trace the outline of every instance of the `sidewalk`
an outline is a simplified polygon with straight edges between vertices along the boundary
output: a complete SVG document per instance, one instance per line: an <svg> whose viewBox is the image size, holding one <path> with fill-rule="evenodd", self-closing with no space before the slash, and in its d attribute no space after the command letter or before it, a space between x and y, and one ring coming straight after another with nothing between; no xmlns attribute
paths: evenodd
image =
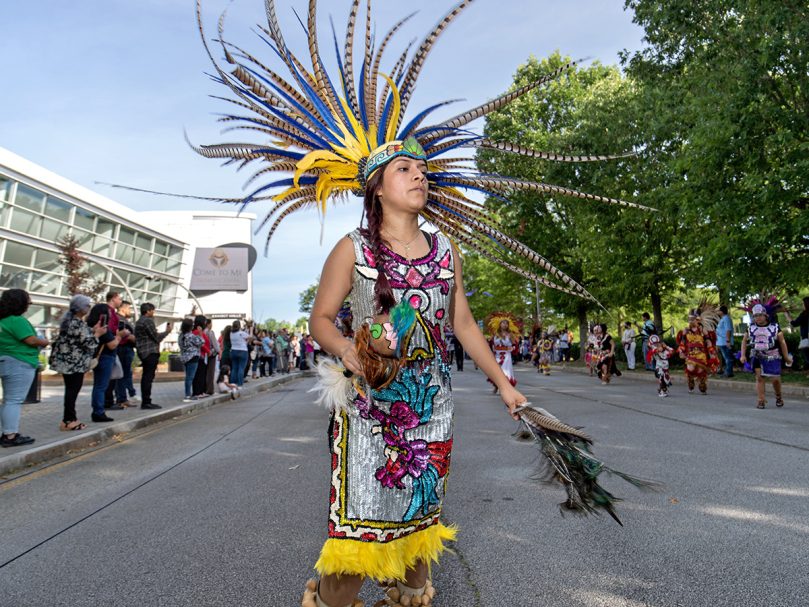
<svg viewBox="0 0 809 607"><path fill-rule="evenodd" d="M59 430L63 409L63 382L47 381L42 383L41 402L23 405L20 433L37 439L35 443L26 446L0 449L0 482L29 468L48 461L66 457L75 452L94 447L119 435L210 407L231 400L229 394L218 394L192 403L183 403L184 381L156 381L153 385L152 400L164 408L157 410L142 410L139 406L109 413L115 422L97 423L90 421L90 395L92 384L91 378L84 385L77 401L78 419L88 425L83 431L63 432ZM242 388L242 399L304 376L299 370L284 375L276 374L269 378L251 379ZM135 384L139 396L139 382Z"/></svg>
<svg viewBox="0 0 809 607"><path fill-rule="evenodd" d="M708 388L709 392L713 389L723 389L740 392L747 392L755 395L755 382L735 381L711 376L708 380ZM621 369L622 377L613 377L612 382L620 382L625 379L636 381L647 381L651 383L658 383L654 373L650 371L646 371L640 368L633 370L627 370ZM803 399L809 399L809 386L782 383L782 392L784 396ZM588 371L586 367L575 365L560 365L556 362L551 368L555 371L559 371L579 373L587 375ZM680 371L672 371L670 374L673 385L686 384L684 373ZM767 392L772 393L772 387L768 384Z"/></svg>

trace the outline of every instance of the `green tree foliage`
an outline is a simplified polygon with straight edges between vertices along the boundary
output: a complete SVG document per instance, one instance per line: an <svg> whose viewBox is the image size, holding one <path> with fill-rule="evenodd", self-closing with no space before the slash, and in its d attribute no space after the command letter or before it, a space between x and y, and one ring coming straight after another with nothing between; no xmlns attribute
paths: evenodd
<svg viewBox="0 0 809 607"><path fill-rule="evenodd" d="M675 283L663 261L672 259L677 241L671 237L673 227L662 215L564 196L518 192L509 196L510 203L491 200L486 203L496 208L508 230L587 288L607 308L648 300L653 287L657 296ZM563 80L528 94L488 118L484 134L493 140L517 142L533 149L573 155L618 154L642 147L644 124L636 118L636 91L616 68L596 64L574 70ZM635 157L592 163L556 163L483 150L478 156L478 163L484 170L656 206L660 197L647 195L650 181L665 188L666 176L652 166L645 168ZM577 318L582 333L586 325L588 314L606 316L597 306L563 293L543 288L544 305L568 317ZM514 89L550 72L568 61L557 53L541 61L533 57L516 71ZM525 281L515 276L509 279L515 284Z"/></svg>
<svg viewBox="0 0 809 607"><path fill-rule="evenodd" d="M725 299L734 300L761 289L781 287L796 291L807 285L809 270L809 71L806 66L809 49L809 5L802 1L762 2L758 0L671 0L663 4L649 0L626 0L625 5L635 11L635 22L645 28L648 47L624 60L629 74L640 84L646 98L660 98L654 121L680 142L675 156L667 163L673 177L670 206L679 205L681 222L689 228L683 235L694 265L683 275L691 286L715 284Z"/></svg>
<svg viewBox="0 0 809 607"><path fill-rule="evenodd" d="M505 270L500 266L478 255L465 255L463 261L463 275L468 301L474 317L480 321L490 313L497 310L508 310L525 321L530 329L527 319L535 317L534 288L531 282Z"/></svg>
<svg viewBox="0 0 809 607"><path fill-rule="evenodd" d="M299 294L299 311L307 314L311 313L313 304L316 296L318 286L321 278L318 275L316 282L311 285Z"/></svg>

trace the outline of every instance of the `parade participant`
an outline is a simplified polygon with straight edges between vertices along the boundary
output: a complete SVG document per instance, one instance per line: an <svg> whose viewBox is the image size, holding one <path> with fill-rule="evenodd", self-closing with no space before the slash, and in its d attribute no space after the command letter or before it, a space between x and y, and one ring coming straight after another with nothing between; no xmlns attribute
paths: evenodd
<svg viewBox="0 0 809 607"><path fill-rule="evenodd" d="M784 310L785 315L791 326L799 328L800 341L798 345L798 350L802 355L803 370L809 370L809 297L804 297L802 301L803 308L798 317L793 319L788 310Z"/></svg>
<svg viewBox="0 0 809 607"><path fill-rule="evenodd" d="M554 341L550 333L545 332L542 336L538 344L539 357L538 358L538 367L537 371L542 373L544 375L550 375L550 369L551 357L553 349L553 345Z"/></svg>
<svg viewBox="0 0 809 607"><path fill-rule="evenodd" d="M634 329L632 327L631 322L628 321L624 323L624 330L622 336L622 343L627 361L627 369L631 370L635 370L635 351L636 347L635 338L636 337Z"/></svg>
<svg viewBox="0 0 809 607"><path fill-rule="evenodd" d="M642 352L645 362L648 358L647 354L648 352L648 341L651 335L657 334L657 329L648 312L644 312L642 315L643 323L635 325L639 326L642 344ZM652 371L655 369L648 363L646 363L646 370L650 370Z"/></svg>
<svg viewBox="0 0 809 607"><path fill-rule="evenodd" d="M685 372L689 393L693 393L696 383L701 394L707 394L707 382L709 373L715 373L719 367L719 363L716 353L714 331L720 318L718 306L703 300L700 305L689 312L687 328L679 331L676 338L679 356L685 361Z"/></svg>
<svg viewBox="0 0 809 607"><path fill-rule="evenodd" d="M755 298L748 306L749 312L753 320L742 341L740 362L744 365L749 358L756 377L756 387L758 399L757 408L764 409L766 405L765 394L765 378L771 377L776 398L775 403L777 407L782 407L784 403L781 389L781 375L782 359L788 367L793 363L779 325L773 319L781 305L776 298ZM749 357L747 347L750 346Z"/></svg>
<svg viewBox="0 0 809 607"><path fill-rule="evenodd" d="M444 550L443 543L456 533L440 523L441 506L451 450L453 409L443 325L450 321L466 352L494 383L512 415L525 400L497 365L470 312L463 286L461 261L449 238L534 282L591 300L590 293L530 248L501 231L498 217L464 194L473 191L502 198L503 190L533 190L628 206L636 205L542 183L515 180L458 167L452 157L441 157L459 148L478 148L565 161L602 160L606 157L557 156L502 142L490 141L470 131L467 125L565 73L573 64L439 124L424 122L435 107L422 112L409 122L403 120L425 58L448 24L470 3L461 3L434 28L394 79L380 73L380 59L397 25L376 50L371 44L370 13L367 18L365 55L358 89L353 54L357 1L348 26L345 57L337 63L339 74L327 75L318 48L316 2L310 2L307 29L312 72L288 50L271 0L266 0L267 42L289 69L294 86L242 49L221 41L228 70L221 68L201 35L218 77L255 116L230 118L273 135L269 142L201 146L197 151L208 157L262 163L255 178L282 172L290 175L261 185L237 203L272 198L267 218L268 242L286 216L312 206L325 213L329 200L345 201L351 192L363 197L366 226L340 240L325 263L310 320L311 333L326 351L338 355L347 371L354 374L344 399L322 392L333 410L331 495L329 535L316 566L322 579L307 586L303 607L352 606L365 577L396 580L388 605L430 604L433 592L428 579L428 565ZM346 297L351 301L353 344L333 324ZM419 219L432 223L438 233L421 232ZM537 274L536 267L553 277L553 281Z"/></svg>
<svg viewBox="0 0 809 607"><path fill-rule="evenodd" d="M517 319L508 312L493 312L487 318L485 323L491 335L490 344L495 359L513 387L517 382L514 372L512 355L518 343L519 327ZM488 381L493 384L493 393L497 394L497 383L489 379Z"/></svg>
<svg viewBox="0 0 809 607"><path fill-rule="evenodd" d="M596 335L599 339L599 346L597 366L597 373L603 385L609 385L612 375L619 377L622 375L615 362L615 343L611 335L609 334L607 325L603 323L596 325Z"/></svg>
<svg viewBox="0 0 809 607"><path fill-rule="evenodd" d="M669 360L674 354L674 350L667 345L657 334L651 334L648 341L647 363L654 361L655 374L658 379L658 395L661 397L669 397L668 389L672 384L669 371Z"/></svg>
<svg viewBox="0 0 809 607"><path fill-rule="evenodd" d="M595 371L597 359L597 353L599 349L599 340L595 333L595 325L588 328L588 335L585 348L584 360L590 376L592 377Z"/></svg>

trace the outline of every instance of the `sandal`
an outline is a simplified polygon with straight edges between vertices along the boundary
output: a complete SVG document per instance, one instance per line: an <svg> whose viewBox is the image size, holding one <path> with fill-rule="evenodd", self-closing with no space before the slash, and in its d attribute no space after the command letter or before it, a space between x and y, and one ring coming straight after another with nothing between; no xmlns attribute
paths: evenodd
<svg viewBox="0 0 809 607"><path fill-rule="evenodd" d="M761 400L763 401L759 401L756 406L759 409L764 409L765 407L765 401Z"/></svg>
<svg viewBox="0 0 809 607"><path fill-rule="evenodd" d="M70 422L60 422L59 431L78 431L86 429L87 425L77 420Z"/></svg>
<svg viewBox="0 0 809 607"><path fill-rule="evenodd" d="M778 396L779 397L776 397L775 403L776 407L783 407L784 405L784 401L782 397Z"/></svg>

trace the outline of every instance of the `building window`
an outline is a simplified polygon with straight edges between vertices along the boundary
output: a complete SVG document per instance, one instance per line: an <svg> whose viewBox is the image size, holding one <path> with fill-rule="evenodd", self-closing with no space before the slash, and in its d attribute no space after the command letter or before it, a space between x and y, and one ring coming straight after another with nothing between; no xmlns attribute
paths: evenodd
<svg viewBox="0 0 809 607"><path fill-rule="evenodd" d="M50 218L56 220L66 223L70 223L70 216L73 206L70 204L60 199L54 197L48 196L45 207L45 215Z"/></svg>
<svg viewBox="0 0 809 607"><path fill-rule="evenodd" d="M68 225L52 220L46 217L42 221L40 236L44 239L54 243L56 243L68 233L69 229Z"/></svg>
<svg viewBox="0 0 809 607"><path fill-rule="evenodd" d="M51 272L61 272L61 264L58 253L41 249L37 249L35 255L35 260L34 267L40 270Z"/></svg>
<svg viewBox="0 0 809 607"><path fill-rule="evenodd" d="M78 248L84 250L90 250L91 244L93 239L93 235L91 233L81 229L73 228L72 233L74 237L78 243Z"/></svg>
<svg viewBox="0 0 809 607"><path fill-rule="evenodd" d="M18 184L17 190L14 203L15 205L38 213L42 213L44 200L45 197L43 193L35 189L22 184Z"/></svg>
<svg viewBox="0 0 809 607"><path fill-rule="evenodd" d="M18 266L29 267L33 266L33 257L35 250L33 247L12 241L7 241L4 258L4 264L13 264Z"/></svg>
<svg viewBox="0 0 809 607"><path fill-rule="evenodd" d="M29 270L10 265L3 263L0 275L0 287L9 289L14 288L27 289L27 281Z"/></svg>
<svg viewBox="0 0 809 607"><path fill-rule="evenodd" d="M29 212L20 208L14 208L11 213L11 219L9 225L10 229L26 234L34 236L39 235L42 218L41 216Z"/></svg>
<svg viewBox="0 0 809 607"><path fill-rule="evenodd" d="M77 207L75 211L74 222L73 222L75 226L91 232L94 230L95 215L89 211Z"/></svg>
<svg viewBox="0 0 809 607"><path fill-rule="evenodd" d="M153 259L152 268L157 271L162 272L167 272L167 258L156 255L154 254Z"/></svg>
<svg viewBox="0 0 809 607"><path fill-rule="evenodd" d="M154 239L142 234L138 234L136 244L140 248L151 253Z"/></svg>
<svg viewBox="0 0 809 607"><path fill-rule="evenodd" d="M112 222L99 218L97 222L96 235L94 238L92 252L101 255L106 256L110 256L110 246L113 236L114 238L115 224Z"/></svg>
<svg viewBox="0 0 809 607"><path fill-rule="evenodd" d="M126 228L122 226L120 229L118 238L119 244L122 243L132 245L135 243L135 233L133 230Z"/></svg>
<svg viewBox="0 0 809 607"><path fill-rule="evenodd" d="M0 174L0 200L6 201L10 201L11 188L14 182L10 179L4 175Z"/></svg>

